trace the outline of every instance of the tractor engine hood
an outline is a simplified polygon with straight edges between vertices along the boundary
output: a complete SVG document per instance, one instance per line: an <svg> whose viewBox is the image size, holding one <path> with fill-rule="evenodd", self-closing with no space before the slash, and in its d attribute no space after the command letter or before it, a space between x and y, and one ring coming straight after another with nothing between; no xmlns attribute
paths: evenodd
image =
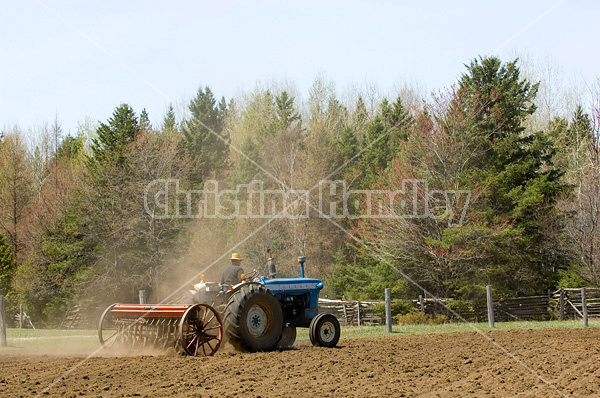
<svg viewBox="0 0 600 398"><path fill-rule="evenodd" d="M322 281L317 279L301 278L283 278L271 279L266 277L262 277L260 282L266 286L271 292L276 293L297 292L301 291L310 292L320 291L323 287Z"/></svg>

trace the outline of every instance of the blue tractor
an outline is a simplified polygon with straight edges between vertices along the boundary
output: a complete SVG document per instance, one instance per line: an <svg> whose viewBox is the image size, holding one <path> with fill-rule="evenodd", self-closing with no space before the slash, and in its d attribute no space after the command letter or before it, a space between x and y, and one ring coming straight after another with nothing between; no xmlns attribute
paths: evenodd
<svg viewBox="0 0 600 398"><path fill-rule="evenodd" d="M340 337L340 326L336 316L318 312L318 297L324 283L317 279L306 278L304 274L305 256L297 257L301 270L301 278L275 278L276 268L273 259L269 258L268 263L270 277L262 276L258 277L256 271L237 285L223 286L217 283L203 281L190 290L195 302L210 305L222 315L225 339L238 349L248 351L266 351L293 346L296 336L296 327L309 327L309 336L313 345L327 347L336 347Z"/></svg>
<svg viewBox="0 0 600 398"><path fill-rule="evenodd" d="M310 339L314 346L335 347L340 337L340 325L335 316L318 312L318 295L324 284L319 280L304 277L304 257L298 257L301 269L301 278L275 278L276 270L275 263L269 254L269 277L259 276L257 271L234 286L202 281L190 288L189 292L175 304L132 304L114 303L105 310L99 320L98 332L100 343L106 348L117 346L135 350L146 347L183 349L188 355L197 356L202 355L209 356L215 354L223 341L228 341L239 350L252 351L265 351L290 347L295 343L297 327L308 327Z"/></svg>

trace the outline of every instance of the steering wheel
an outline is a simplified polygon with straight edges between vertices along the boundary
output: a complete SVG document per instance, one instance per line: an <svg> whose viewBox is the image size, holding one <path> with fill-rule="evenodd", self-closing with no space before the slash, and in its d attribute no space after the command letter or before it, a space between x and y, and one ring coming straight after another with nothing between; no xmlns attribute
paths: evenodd
<svg viewBox="0 0 600 398"><path fill-rule="evenodd" d="M250 274L246 274L244 280L245 281L253 281L254 279L258 274L259 273L257 269L253 269L253 270Z"/></svg>

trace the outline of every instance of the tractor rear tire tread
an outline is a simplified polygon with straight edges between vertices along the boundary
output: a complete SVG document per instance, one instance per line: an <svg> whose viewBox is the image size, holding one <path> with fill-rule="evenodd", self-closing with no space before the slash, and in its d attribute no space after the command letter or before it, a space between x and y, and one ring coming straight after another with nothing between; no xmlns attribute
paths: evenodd
<svg viewBox="0 0 600 398"><path fill-rule="evenodd" d="M225 311L224 317L225 329L225 335L228 340L236 349L246 351L269 351L275 349L281 337L283 326L283 316L280 305L276 298L265 287L258 284L248 284L232 294L228 301ZM247 329L247 321L241 317L247 315L247 311L256 303L261 303L269 307L272 317L269 321L272 322L266 336L262 338L255 338L250 335Z"/></svg>

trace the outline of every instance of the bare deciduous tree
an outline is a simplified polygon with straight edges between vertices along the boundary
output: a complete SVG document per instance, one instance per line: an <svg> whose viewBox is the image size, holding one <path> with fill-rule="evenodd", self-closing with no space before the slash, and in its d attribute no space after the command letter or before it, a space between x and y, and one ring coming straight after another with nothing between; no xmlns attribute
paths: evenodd
<svg viewBox="0 0 600 398"><path fill-rule="evenodd" d="M593 99L589 126L581 126L584 134L578 135L577 148L573 153L573 162L576 169L577 183L574 200L570 197L561 204L567 215L567 232L577 249L575 254L581 262L579 273L587 282L595 286L600 286L600 78L591 93Z"/></svg>
<svg viewBox="0 0 600 398"><path fill-rule="evenodd" d="M22 239L27 226L23 224L32 200L32 177L31 162L19 128L16 126L5 135L0 144L0 228L12 247L12 255L18 265L22 254Z"/></svg>

